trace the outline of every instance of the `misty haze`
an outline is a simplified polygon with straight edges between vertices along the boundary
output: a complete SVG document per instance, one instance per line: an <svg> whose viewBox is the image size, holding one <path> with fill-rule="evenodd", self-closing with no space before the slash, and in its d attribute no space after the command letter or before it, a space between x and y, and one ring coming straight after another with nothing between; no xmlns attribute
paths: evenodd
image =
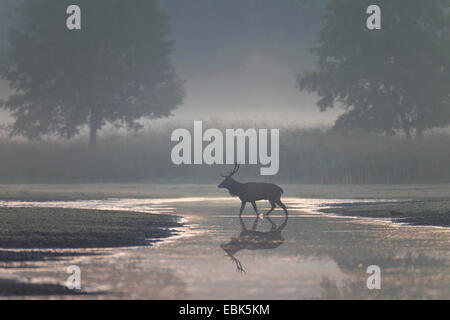
<svg viewBox="0 0 450 320"><path fill-rule="evenodd" d="M2 0L0 4L0 243L0 298L11 299L265 299L450 299L450 273L450 0L397 0L192 0ZM262 133L270 132L267 142L262 143Z"/></svg>

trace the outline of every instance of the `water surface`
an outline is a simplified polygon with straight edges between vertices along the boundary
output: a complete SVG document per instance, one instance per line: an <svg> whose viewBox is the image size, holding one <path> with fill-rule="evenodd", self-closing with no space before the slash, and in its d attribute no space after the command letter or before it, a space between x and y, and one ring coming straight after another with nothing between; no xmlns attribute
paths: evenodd
<svg viewBox="0 0 450 320"><path fill-rule="evenodd" d="M228 197L207 195L203 197L143 198L118 198L95 200L35 202L7 201L0 202L0 206L33 206L140 211L141 212L175 214L183 217L184 226L176 236L150 247L78 250L100 255L65 257L61 260L23 263L4 263L0 265L3 274L39 281L53 281L64 283L67 278L66 267L75 263L82 269L82 288L89 291L103 291L109 293L87 298L162 299L262 299L366 298L450 298L450 234L447 228L438 229L430 227L396 225L387 220L363 219L320 214L317 210L341 203L387 201L407 201L403 199L319 199L285 198L290 213L288 220L280 209L273 212L270 219L258 219L249 205L242 218L238 218L239 201ZM366 268L370 265L378 265L382 272L382 290L368 290L366 284L367 277ZM263 211L269 209L262 203L258 206Z"/></svg>

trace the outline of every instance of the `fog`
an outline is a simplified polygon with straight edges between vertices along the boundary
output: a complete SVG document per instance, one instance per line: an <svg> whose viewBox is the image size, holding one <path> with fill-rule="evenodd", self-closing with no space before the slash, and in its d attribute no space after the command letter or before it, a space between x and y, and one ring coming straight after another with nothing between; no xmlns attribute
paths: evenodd
<svg viewBox="0 0 450 320"><path fill-rule="evenodd" d="M320 113L315 105L315 96L299 92L295 82L296 73L311 67L314 59L308 52L320 27L323 1L303 1L293 0L271 1L207 1L203 0L190 2L189 6L182 6L178 0L162 1L163 6L170 16L173 31L172 35L175 42L174 59L178 72L186 81L187 96L184 104L176 114L180 118L217 118L229 120L242 119L279 124L289 122L298 125L314 126L320 124L331 124L336 117L336 112Z"/></svg>
<svg viewBox="0 0 450 320"><path fill-rule="evenodd" d="M448 147L450 134L431 129L444 127L441 121L448 113L442 108L442 118L438 113L423 117L431 123L419 128L427 133L423 140L413 138L418 135L419 127L413 127L411 139L406 140L395 115L389 132L377 131L371 132L359 131L347 132L327 131L344 111L338 107L321 112L316 104L319 97L307 91L300 91L297 78L302 72L316 68L317 57L310 50L317 42L319 32L326 23L323 17L327 0L194 0L162 0L159 5L168 17L170 30L168 37L173 43L170 57L186 93L182 103L175 102L170 107L175 106L171 116L143 121L145 128L139 133L109 125L102 128L97 149L88 147L88 130L82 129L80 135L74 134L68 140L62 139L56 142L45 135L60 124L47 126L43 132L33 132L34 121L46 123L46 109L29 122L26 111L21 125L32 127L30 138L44 137L43 141L36 139L27 140L21 136L10 139L5 124L13 121L4 109L0 109L0 180L9 182L46 181L104 181L162 181L207 182L215 181L220 173L227 169L222 166L174 166L170 160L170 135L173 130L182 127L192 130L192 120L203 120L207 128L280 128L280 173L272 178L291 183L396 183L447 182L450 176ZM7 43L7 29L18 22L12 13L18 2L14 0L2 0L0 6L0 58L4 60ZM77 107L63 115L76 115L65 122L76 124L66 131L76 132L81 127L89 129L92 110L87 110L87 104L69 102ZM0 80L0 99L5 100L10 93L6 80ZM244 169L243 175L249 178L258 175L259 166ZM128 106L115 109L104 109L104 114L127 112ZM110 106L109 97L117 93L106 90L101 103ZM54 91L45 97L52 100L54 96L72 96L68 89L64 94ZM370 123L373 115L368 112L357 125ZM82 84L79 94L88 96L92 93ZM66 88L72 88L72 79L60 78L61 83L67 81ZM377 125L390 122L381 117L373 121ZM410 40L415 46L420 39L411 34ZM35 97L40 95L39 84L34 87ZM111 68L99 69L109 77ZM354 7L361 3L354 0L346 3ZM365 10L358 10L355 15L365 17ZM377 109L392 109L388 102ZM430 90L418 98L434 96ZM90 16L84 11L83 16L88 24ZM364 78L366 69L358 68ZM405 76L399 66L395 71ZM41 107L46 103L39 101L35 104ZM75 60L81 66L86 60ZM77 0L86 7L90 3ZM345 44L343 49L356 47ZM145 19L141 26L149 27ZM445 69L432 66L430 70ZM39 0L48 4L53 0ZM337 84L346 76L336 79ZM336 5L338 1L328 0Z"/></svg>
<svg viewBox="0 0 450 320"><path fill-rule="evenodd" d="M175 112L171 120L183 120L205 119L233 121L250 119L257 123L271 123L274 127L288 123L303 126L331 125L340 111L334 110L324 113L319 111L315 104L316 96L298 90L295 79L298 72L311 67L314 60L309 51L321 26L321 15L325 1L299 0L289 0L273 1L269 0L221 1L195 0L186 5L184 0L164 0L159 3L169 17L171 30L170 37L174 42L173 61L178 74L185 82L186 97L183 104ZM0 97L7 97L6 82L0 81ZM13 20L8 18L1 25L3 35ZM1 4L9 10L17 2L7 0ZM4 121L10 120L4 110L0 110L0 119Z"/></svg>

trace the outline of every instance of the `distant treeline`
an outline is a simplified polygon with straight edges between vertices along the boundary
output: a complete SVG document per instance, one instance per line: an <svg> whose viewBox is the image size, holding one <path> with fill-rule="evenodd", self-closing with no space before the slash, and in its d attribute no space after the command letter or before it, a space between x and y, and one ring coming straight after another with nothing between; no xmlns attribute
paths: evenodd
<svg viewBox="0 0 450 320"><path fill-rule="evenodd" d="M450 182L450 133L429 134L419 141L411 141L399 136L394 137L358 135L341 135L316 129L289 128L280 130L280 170L278 176L259 176L259 165L243 165L237 176L238 180L272 181L284 183L353 184L401 183L429 183ZM40 141L36 142L16 141L0 137L0 183L17 182L152 182L215 183L220 181L220 175L231 169L230 166L185 165L177 166L171 163L170 153L173 145L170 141L170 135L175 126L169 126L163 129L148 129L137 134L103 136L96 148L90 148L83 137L70 142L56 141Z"/></svg>

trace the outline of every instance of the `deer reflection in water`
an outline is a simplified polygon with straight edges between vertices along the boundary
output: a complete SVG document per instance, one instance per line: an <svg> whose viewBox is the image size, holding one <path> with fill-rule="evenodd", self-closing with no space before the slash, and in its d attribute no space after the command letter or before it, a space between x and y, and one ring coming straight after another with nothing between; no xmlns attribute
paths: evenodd
<svg viewBox="0 0 450 320"><path fill-rule="evenodd" d="M264 218L271 223L271 227L270 231L257 231L257 226L260 219L256 218L251 229L247 229L242 217L239 217L241 228L239 236L232 237L228 243L220 245L221 247L231 259L236 266L238 272L245 272L239 259L235 258L236 253L244 249L251 250L274 249L280 246L285 240L282 235L282 230L286 227L288 220L288 216L286 213L284 221L281 225L277 226L272 220L272 219L268 217Z"/></svg>

